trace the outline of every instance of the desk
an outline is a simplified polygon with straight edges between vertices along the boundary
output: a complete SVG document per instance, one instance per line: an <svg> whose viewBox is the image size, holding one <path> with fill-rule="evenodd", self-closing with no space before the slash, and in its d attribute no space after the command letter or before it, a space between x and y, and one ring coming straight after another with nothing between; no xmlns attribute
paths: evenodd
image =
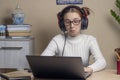
<svg viewBox="0 0 120 80"><path fill-rule="evenodd" d="M108 69L105 70L97 72L95 72L88 78L86 79L89 80L120 80L120 75L117 75L117 74L116 70Z"/></svg>
<svg viewBox="0 0 120 80"><path fill-rule="evenodd" d="M86 79L88 80L120 80L120 75L117 75L116 70L110 69L105 69L107 70L103 70L98 72L94 72L91 76ZM31 76L32 78L32 80L33 80L33 76L32 73L28 73L28 72L24 70L25 71L20 70L22 71L17 71L6 73L4 74L10 77L19 76ZM43 79L42 78L42 80L43 80Z"/></svg>

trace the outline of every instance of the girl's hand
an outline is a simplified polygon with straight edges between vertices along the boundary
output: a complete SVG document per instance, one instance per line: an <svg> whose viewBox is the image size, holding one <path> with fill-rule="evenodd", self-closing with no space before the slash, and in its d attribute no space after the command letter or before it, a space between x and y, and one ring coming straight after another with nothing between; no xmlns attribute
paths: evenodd
<svg viewBox="0 0 120 80"><path fill-rule="evenodd" d="M87 72L92 73L93 71L93 69L89 67L84 67L84 71Z"/></svg>

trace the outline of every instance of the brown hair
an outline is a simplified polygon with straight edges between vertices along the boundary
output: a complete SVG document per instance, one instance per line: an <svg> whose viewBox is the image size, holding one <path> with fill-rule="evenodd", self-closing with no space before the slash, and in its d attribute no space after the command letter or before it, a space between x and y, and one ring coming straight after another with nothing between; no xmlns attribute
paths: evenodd
<svg viewBox="0 0 120 80"><path fill-rule="evenodd" d="M66 13L71 12L75 12L79 13L80 16L83 17L81 16L86 16L86 18L89 14L90 16L90 9L87 7L83 7L81 8L77 6L73 5L65 7L60 13L57 14L61 14L60 18L61 16L63 18Z"/></svg>

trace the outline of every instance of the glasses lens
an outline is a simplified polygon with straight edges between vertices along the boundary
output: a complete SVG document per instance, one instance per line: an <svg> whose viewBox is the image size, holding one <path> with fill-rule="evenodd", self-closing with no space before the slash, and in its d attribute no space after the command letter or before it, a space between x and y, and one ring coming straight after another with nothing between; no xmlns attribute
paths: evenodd
<svg viewBox="0 0 120 80"><path fill-rule="evenodd" d="M66 26L69 26L71 23L71 21L67 19L64 21L64 22Z"/></svg>
<svg viewBox="0 0 120 80"><path fill-rule="evenodd" d="M79 19L74 19L73 22L74 25L79 25L80 21Z"/></svg>

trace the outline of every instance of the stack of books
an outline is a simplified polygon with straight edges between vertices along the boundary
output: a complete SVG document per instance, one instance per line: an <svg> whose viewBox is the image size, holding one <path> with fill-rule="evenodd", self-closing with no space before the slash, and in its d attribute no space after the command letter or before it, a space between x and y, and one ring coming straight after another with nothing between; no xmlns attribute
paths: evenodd
<svg viewBox="0 0 120 80"><path fill-rule="evenodd" d="M25 25L7 25L7 30L9 38L10 37L27 37L31 36L31 25L27 24L23 24Z"/></svg>

